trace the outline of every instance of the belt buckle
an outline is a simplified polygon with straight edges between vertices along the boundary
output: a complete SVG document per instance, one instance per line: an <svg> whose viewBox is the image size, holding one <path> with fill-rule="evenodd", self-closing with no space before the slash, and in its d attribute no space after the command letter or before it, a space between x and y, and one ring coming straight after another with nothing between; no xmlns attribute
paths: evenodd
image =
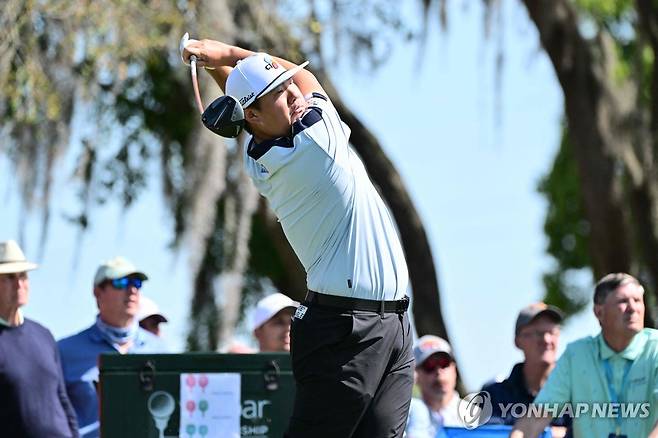
<svg viewBox="0 0 658 438"><path fill-rule="evenodd" d="M405 295L404 297L396 302L396 313L401 314L405 312L408 308L409 302L409 297Z"/></svg>

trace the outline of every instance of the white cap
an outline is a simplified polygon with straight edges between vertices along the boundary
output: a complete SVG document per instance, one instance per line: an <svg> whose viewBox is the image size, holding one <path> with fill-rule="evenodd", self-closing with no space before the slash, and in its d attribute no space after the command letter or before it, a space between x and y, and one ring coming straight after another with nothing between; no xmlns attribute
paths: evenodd
<svg viewBox="0 0 658 438"><path fill-rule="evenodd" d="M148 278L144 273L139 271L131 262L124 258L120 257L116 257L102 263L97 269L94 280L94 287L106 280L110 280L117 279L131 275L133 275L143 280L147 280Z"/></svg>
<svg viewBox="0 0 658 438"><path fill-rule="evenodd" d="M425 335L419 338L414 347L413 351L416 363L416 366L420 366L424 361L432 355L438 353L445 353L452 357L452 350L450 344L444 339L434 335Z"/></svg>
<svg viewBox="0 0 658 438"><path fill-rule="evenodd" d="M137 320L140 321L151 316L158 316L161 322L168 322L167 318L161 313L157 304L151 299L141 294L140 299L139 310L137 316Z"/></svg>
<svg viewBox="0 0 658 438"><path fill-rule="evenodd" d="M254 311L252 319L252 329L255 330L265 323L276 314L283 309L290 307L295 308L299 305L297 302L280 293L275 293L265 297L258 302Z"/></svg>
<svg viewBox="0 0 658 438"><path fill-rule="evenodd" d="M36 269L37 265L28 261L18 244L13 240L9 240L4 242L0 242L0 274L20 273Z"/></svg>
<svg viewBox="0 0 658 438"><path fill-rule="evenodd" d="M245 108L252 104L255 100L271 91L282 83L294 76L297 72L307 65L308 61L289 70L280 65L269 55L265 53L256 53L239 61L229 75L226 82L226 94L237 99L241 106Z"/></svg>

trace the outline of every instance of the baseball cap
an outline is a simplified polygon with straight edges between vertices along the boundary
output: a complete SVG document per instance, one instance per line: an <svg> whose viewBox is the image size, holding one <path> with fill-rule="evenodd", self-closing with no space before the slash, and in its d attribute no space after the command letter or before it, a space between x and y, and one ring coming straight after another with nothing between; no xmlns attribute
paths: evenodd
<svg viewBox="0 0 658 438"><path fill-rule="evenodd" d="M129 276L134 276L143 280L147 280L148 278L144 273L140 271L128 260L122 257L116 257L102 263L97 270L94 279L94 287L106 280L111 280Z"/></svg>
<svg viewBox="0 0 658 438"><path fill-rule="evenodd" d="M137 316L137 320L141 321L151 316L157 316L160 322L168 322L167 318L161 313L157 304L151 299L143 295L140 297L139 310Z"/></svg>
<svg viewBox="0 0 658 438"><path fill-rule="evenodd" d="M13 240L9 240L4 242L0 242L0 274L8 274L26 272L36 269L39 266L27 260L23 252L17 243Z"/></svg>
<svg viewBox="0 0 658 438"><path fill-rule="evenodd" d="M299 304L285 295L280 293L275 293L262 298L256 305L252 319L252 329L255 330L265 323L277 313L283 309L290 307L296 308Z"/></svg>
<svg viewBox="0 0 658 438"><path fill-rule="evenodd" d="M295 74L308 64L308 61L289 70L280 65L274 58L265 53L256 53L239 61L229 75L226 82L226 94L235 98L243 108L248 108L255 100L271 91L282 83L294 76Z"/></svg>
<svg viewBox="0 0 658 438"><path fill-rule="evenodd" d="M416 366L420 366L424 361L432 355L438 353L446 353L452 357L452 350L450 344L443 338L433 335L425 335L417 340L413 350Z"/></svg>
<svg viewBox="0 0 658 438"><path fill-rule="evenodd" d="M564 318L564 313L558 308L554 306L546 304L542 302L534 303L527 306L520 311L516 321L515 330L515 335L518 335L521 329L531 323L537 318L544 315L549 316L557 322L562 322Z"/></svg>

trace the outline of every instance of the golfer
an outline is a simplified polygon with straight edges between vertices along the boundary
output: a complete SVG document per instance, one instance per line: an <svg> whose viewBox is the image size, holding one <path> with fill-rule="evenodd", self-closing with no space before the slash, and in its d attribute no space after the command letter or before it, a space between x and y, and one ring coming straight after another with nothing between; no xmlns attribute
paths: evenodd
<svg viewBox="0 0 658 438"><path fill-rule="evenodd" d="M211 40L188 40L183 50L183 61L187 63L194 54L199 66L205 67L226 94L235 98L244 111L244 126L248 134L244 143L244 162L247 172L278 218L289 242L306 270L308 294L293 316L291 332L291 356L297 391L292 415L286 436L290 438L402 437L408 413L413 382L412 338L407 314L408 300L406 296L408 273L402 248L391 214L367 175L364 165L349 144L350 129L345 125L314 75L303 68L285 60Z"/></svg>

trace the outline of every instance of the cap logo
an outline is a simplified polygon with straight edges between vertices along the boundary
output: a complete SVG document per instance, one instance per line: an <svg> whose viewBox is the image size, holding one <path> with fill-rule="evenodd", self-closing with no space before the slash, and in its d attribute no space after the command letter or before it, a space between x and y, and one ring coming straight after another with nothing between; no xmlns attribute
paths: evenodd
<svg viewBox="0 0 658 438"><path fill-rule="evenodd" d="M278 69L279 67L278 63L269 56L264 56L263 58L266 64L265 67L266 70L274 69Z"/></svg>
<svg viewBox="0 0 658 438"><path fill-rule="evenodd" d="M439 342L433 339L429 339L427 340L426 340L420 344L420 349L423 351L435 348L439 348Z"/></svg>
<svg viewBox="0 0 658 438"><path fill-rule="evenodd" d="M245 105L245 103L251 99L255 94L256 93L252 92L251 93L239 99L241 100L239 101L241 105Z"/></svg>

